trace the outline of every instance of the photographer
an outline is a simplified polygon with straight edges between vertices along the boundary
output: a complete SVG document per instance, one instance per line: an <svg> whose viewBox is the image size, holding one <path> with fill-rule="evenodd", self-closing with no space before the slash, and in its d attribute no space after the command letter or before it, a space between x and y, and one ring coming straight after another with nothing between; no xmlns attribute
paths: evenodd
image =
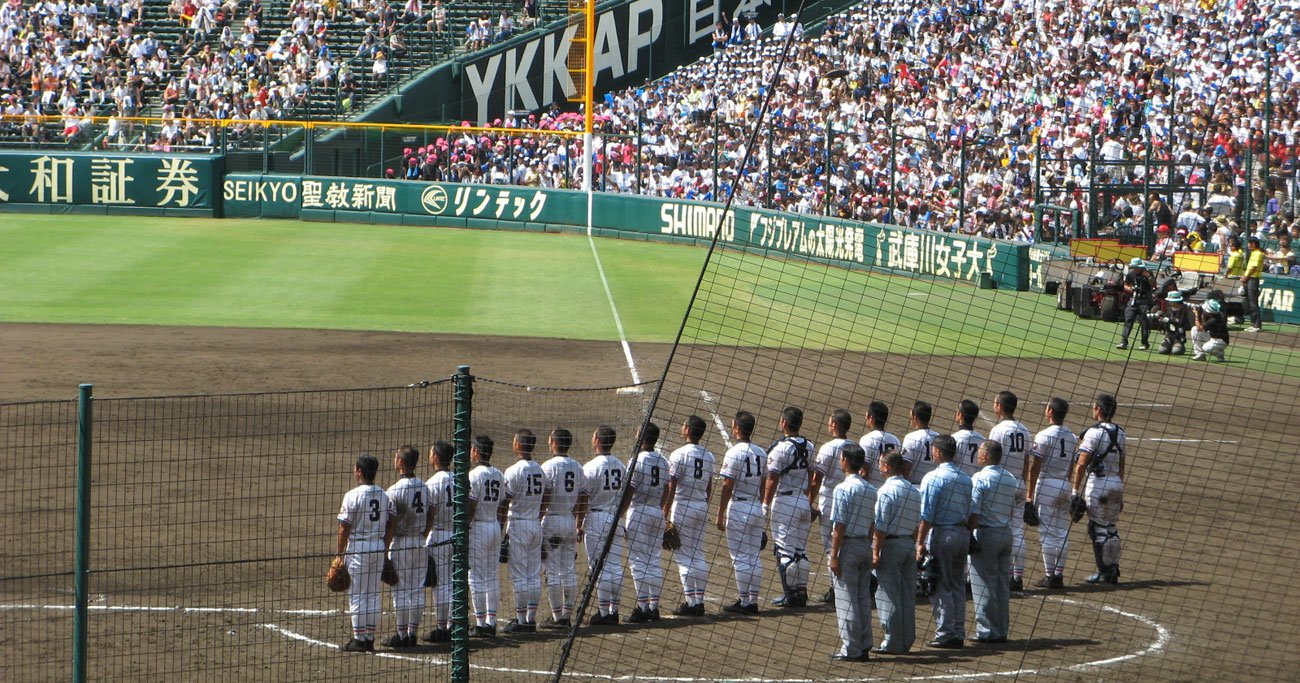
<svg viewBox="0 0 1300 683"><path fill-rule="evenodd" d="M1165 336L1159 347L1158 353L1165 355L1184 355L1187 334L1194 326L1193 316L1190 307L1185 305L1182 293L1176 290L1166 294L1166 309L1159 319L1165 330Z"/></svg>
<svg viewBox="0 0 1300 683"><path fill-rule="evenodd" d="M1149 314L1152 303L1156 282L1154 275L1146 269L1142 258L1133 258L1130 263L1130 269L1124 279L1124 290L1130 296L1125 311L1121 342L1115 347L1120 350L1128 349L1128 341L1135 320L1139 322L1141 335L1139 350L1149 350L1150 323Z"/></svg>
<svg viewBox="0 0 1300 683"><path fill-rule="evenodd" d="M1223 292L1213 289L1209 294L1210 298L1198 307L1194 307L1195 321L1191 335L1194 351L1193 360L1205 360L1208 355L1221 362L1226 360L1224 351L1229 343L1229 334L1226 318L1222 312Z"/></svg>

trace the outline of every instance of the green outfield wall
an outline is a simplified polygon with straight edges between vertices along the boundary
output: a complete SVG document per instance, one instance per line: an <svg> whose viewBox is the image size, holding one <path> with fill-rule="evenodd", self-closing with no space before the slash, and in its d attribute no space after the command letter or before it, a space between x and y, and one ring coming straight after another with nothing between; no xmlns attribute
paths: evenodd
<svg viewBox="0 0 1300 683"><path fill-rule="evenodd" d="M229 174L223 184L223 211L229 217L299 217L306 220L560 232L586 231L587 222L587 194L577 191L504 186L469 185L346 178ZM724 220L721 239L727 245L768 255L791 254L834 265L875 268L951 280L978 282L982 273L990 273L998 288L1025 291L1029 283L1028 246L969 237L748 208L735 208ZM593 195L593 230L595 235L707 245L724 211L720 204L603 193Z"/></svg>
<svg viewBox="0 0 1300 683"><path fill-rule="evenodd" d="M171 215L210 217L219 216L221 204L220 191L225 162L221 156L192 155L137 155L44 151L35 152L0 152L0 210L48 213L85 213Z"/></svg>

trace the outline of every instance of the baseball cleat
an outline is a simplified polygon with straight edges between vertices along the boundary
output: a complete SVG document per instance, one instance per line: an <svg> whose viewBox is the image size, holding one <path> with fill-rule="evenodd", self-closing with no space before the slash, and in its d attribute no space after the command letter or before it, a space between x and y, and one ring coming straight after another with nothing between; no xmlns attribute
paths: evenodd
<svg viewBox="0 0 1300 683"><path fill-rule="evenodd" d="M339 649L344 652L348 652L363 653L371 651L367 649L365 641L353 638Z"/></svg>

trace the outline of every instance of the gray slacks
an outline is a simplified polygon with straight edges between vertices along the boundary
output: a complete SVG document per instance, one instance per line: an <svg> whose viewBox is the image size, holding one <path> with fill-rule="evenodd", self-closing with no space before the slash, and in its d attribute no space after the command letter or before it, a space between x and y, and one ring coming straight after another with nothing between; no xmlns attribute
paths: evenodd
<svg viewBox="0 0 1300 683"><path fill-rule="evenodd" d="M841 648L838 654L856 657L869 650L873 641L871 621L871 543L868 537L848 537L843 540L840 553L840 577L833 577L836 616L841 642Z"/></svg>
<svg viewBox="0 0 1300 683"><path fill-rule="evenodd" d="M975 530L981 551L971 555L971 579L976 615L976 637L983 639L1003 639L1009 636L1009 619L1011 560L1012 542L1010 528L981 528Z"/></svg>
<svg viewBox="0 0 1300 683"><path fill-rule="evenodd" d="M881 550L881 562L877 571L878 587L876 596L880 622L884 633L880 648L891 653L907 653L915 642L916 563L913 540L911 536L884 540Z"/></svg>
<svg viewBox="0 0 1300 683"><path fill-rule="evenodd" d="M965 639L966 602L965 597L965 570L969 547L970 533L964 526L944 526L931 529L928 549L933 558L933 565L939 573L936 590L931 599L931 606L936 625L936 640Z"/></svg>

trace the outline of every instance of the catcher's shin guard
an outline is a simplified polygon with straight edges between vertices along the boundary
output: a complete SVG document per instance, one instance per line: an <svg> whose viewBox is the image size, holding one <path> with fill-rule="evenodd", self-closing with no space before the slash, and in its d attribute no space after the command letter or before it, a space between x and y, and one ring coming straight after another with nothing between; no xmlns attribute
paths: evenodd
<svg viewBox="0 0 1300 683"><path fill-rule="evenodd" d="M1103 571L1107 568L1107 564L1104 560L1104 549L1106 541L1106 534L1105 529L1090 521L1088 523L1088 534L1091 541L1094 554L1095 564L1099 572Z"/></svg>

